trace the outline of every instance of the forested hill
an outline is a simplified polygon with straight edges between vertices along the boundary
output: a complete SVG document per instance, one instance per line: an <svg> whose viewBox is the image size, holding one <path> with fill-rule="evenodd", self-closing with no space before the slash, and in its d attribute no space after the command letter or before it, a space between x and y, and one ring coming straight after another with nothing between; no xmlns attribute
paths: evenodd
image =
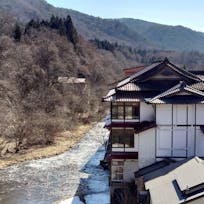
<svg viewBox="0 0 204 204"><path fill-rule="evenodd" d="M5 13L0 15L0 86L0 107L1 111L0 116L0 139L4 138L9 141L15 141L17 152L32 145L44 145L51 144L54 140L55 133L76 128L80 124L85 124L99 120L105 116L105 110L101 103L101 98L105 93L107 89L107 85L121 76L122 68L137 65L142 58L139 53L130 52L129 47L121 47L121 49L110 50L108 46L102 46L100 50L95 42L90 42L83 39L77 32L73 24L70 16L63 18L55 17L45 20L32 20L25 25L21 25ZM66 77L68 78L82 76L87 80L84 84L65 83L58 81L59 77Z"/></svg>
<svg viewBox="0 0 204 204"><path fill-rule="evenodd" d="M204 52L204 34L200 32L196 32L188 28L180 26L169 26L133 19L104 19L87 15L79 12L67 9L56 8L48 3L44 0L0 0L0 9L9 13L17 19L24 23L32 19L49 19L53 15L66 17L69 14L72 18L75 26L77 30L84 38L89 39L94 39L107 40L111 42L117 42L120 44L124 44L133 46L142 49L161 49L166 50L189 51L197 51Z"/></svg>

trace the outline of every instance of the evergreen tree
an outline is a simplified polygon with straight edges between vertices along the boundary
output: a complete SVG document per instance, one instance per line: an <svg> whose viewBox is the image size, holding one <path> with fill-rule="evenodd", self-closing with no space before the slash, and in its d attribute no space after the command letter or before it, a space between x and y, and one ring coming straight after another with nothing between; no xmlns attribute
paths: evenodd
<svg viewBox="0 0 204 204"><path fill-rule="evenodd" d="M15 42L20 42L22 34L21 31L20 26L16 23L14 31L14 39L17 41Z"/></svg>
<svg viewBox="0 0 204 204"><path fill-rule="evenodd" d="M65 27L66 27L66 31L67 39L71 41L75 46L78 40L78 37L77 32L72 22L72 20L70 16L68 15L64 23Z"/></svg>
<svg viewBox="0 0 204 204"><path fill-rule="evenodd" d="M53 29L59 29L59 23L60 19L59 18L54 16L53 14L50 20L50 27Z"/></svg>
<svg viewBox="0 0 204 204"><path fill-rule="evenodd" d="M63 19L60 19L59 22L59 34L63 36L66 36L66 27Z"/></svg>

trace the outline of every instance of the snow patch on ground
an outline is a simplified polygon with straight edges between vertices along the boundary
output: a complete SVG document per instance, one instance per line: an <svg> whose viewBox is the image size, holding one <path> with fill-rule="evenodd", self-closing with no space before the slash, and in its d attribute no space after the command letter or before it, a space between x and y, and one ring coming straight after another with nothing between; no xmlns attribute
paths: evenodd
<svg viewBox="0 0 204 204"><path fill-rule="evenodd" d="M110 197L108 192L108 194L106 193L101 193L97 194L93 194L85 196L85 198L86 204L110 204Z"/></svg>
<svg viewBox="0 0 204 204"><path fill-rule="evenodd" d="M83 204L85 203L81 202L78 196L74 196L76 197L70 198L68 199L60 202L59 204Z"/></svg>

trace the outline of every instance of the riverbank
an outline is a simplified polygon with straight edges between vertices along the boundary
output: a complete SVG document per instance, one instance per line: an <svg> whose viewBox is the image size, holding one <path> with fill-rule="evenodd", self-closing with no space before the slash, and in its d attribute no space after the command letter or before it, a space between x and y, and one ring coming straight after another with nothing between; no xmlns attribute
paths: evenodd
<svg viewBox="0 0 204 204"><path fill-rule="evenodd" d="M96 123L92 123L90 124L85 125L81 125L76 129L71 131L67 131L59 134L55 137L54 143L48 146L39 146L41 145L30 147L32 148L21 150L20 152L16 153L12 153L4 154L6 155L0 157L0 169L6 168L7 167L21 162L39 159L46 158L57 155L63 153L73 147Z"/></svg>

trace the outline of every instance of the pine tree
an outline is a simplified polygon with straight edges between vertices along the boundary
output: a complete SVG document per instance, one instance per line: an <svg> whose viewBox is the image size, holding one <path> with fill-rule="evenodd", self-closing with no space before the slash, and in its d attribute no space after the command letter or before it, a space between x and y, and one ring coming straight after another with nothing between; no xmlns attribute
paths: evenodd
<svg viewBox="0 0 204 204"><path fill-rule="evenodd" d="M66 27L64 23L64 20L60 19L59 22L59 34L63 36L66 36Z"/></svg>
<svg viewBox="0 0 204 204"><path fill-rule="evenodd" d="M22 35L20 26L16 23L14 31L14 39L17 41L15 42L20 42L21 38Z"/></svg>
<svg viewBox="0 0 204 204"><path fill-rule="evenodd" d="M67 39L71 41L75 46L77 42L78 41L78 37L77 32L72 22L72 20L70 16L68 15L64 23L66 28Z"/></svg>

